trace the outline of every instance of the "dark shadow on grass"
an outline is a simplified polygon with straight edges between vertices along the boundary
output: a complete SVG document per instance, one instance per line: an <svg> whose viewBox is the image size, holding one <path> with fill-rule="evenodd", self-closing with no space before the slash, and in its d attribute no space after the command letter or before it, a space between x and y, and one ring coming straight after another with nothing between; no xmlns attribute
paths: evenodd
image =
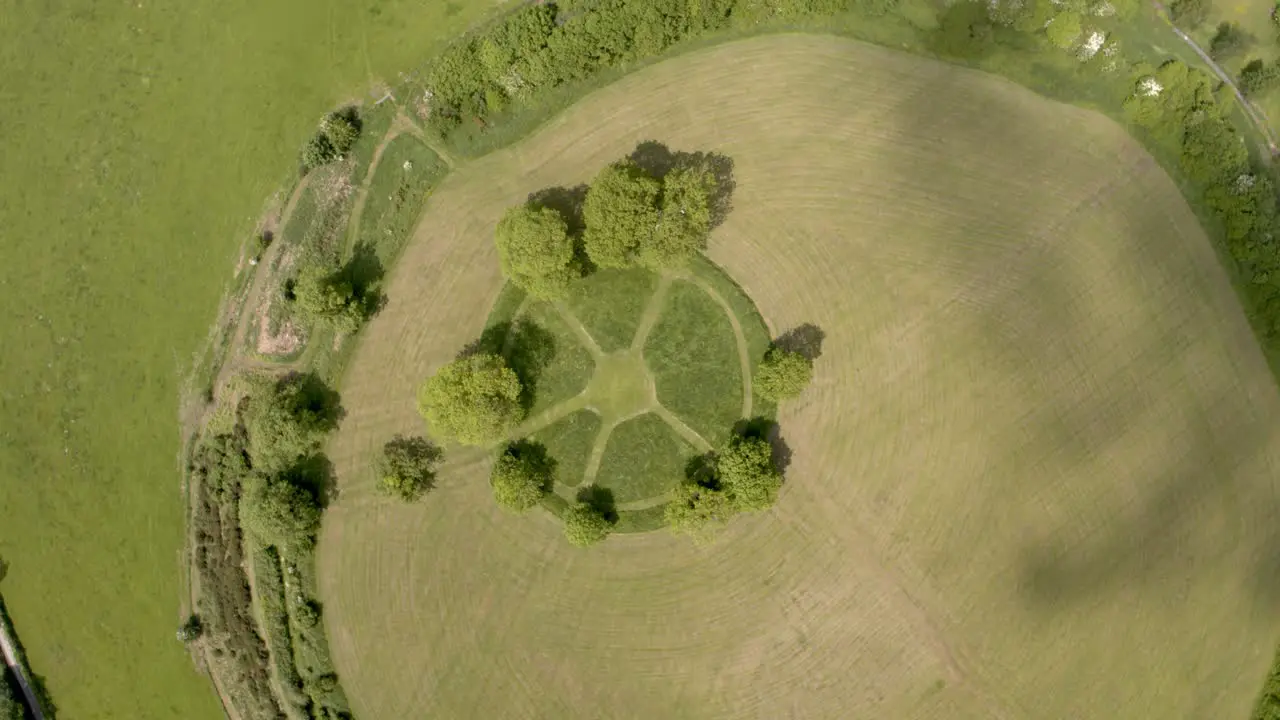
<svg viewBox="0 0 1280 720"><path fill-rule="evenodd" d="M355 246L351 257L339 272L342 278L350 283L354 297L362 307L366 319L373 316L385 306L386 298L381 289L381 283L385 275L385 268L373 245L367 242L360 242Z"/></svg>
<svg viewBox="0 0 1280 720"><path fill-rule="evenodd" d="M650 140L639 143L628 158L650 176L660 180L675 169L707 169L717 184L711 196L710 209L712 230L722 224L732 209L732 196L736 187L733 159L719 153L674 151L661 142Z"/></svg>
<svg viewBox="0 0 1280 720"><path fill-rule="evenodd" d="M310 492L322 509L338 498L338 489L334 467L331 461L321 452L300 459L282 474L282 478L291 484Z"/></svg>
<svg viewBox="0 0 1280 720"><path fill-rule="evenodd" d="M718 456L713 450L705 453L690 457L684 468L684 475L686 482L693 483L707 488L718 489L720 485L717 477L716 466Z"/></svg>
<svg viewBox="0 0 1280 720"><path fill-rule="evenodd" d="M792 461L792 450L781 435L780 425L771 418L760 416L741 420L734 425L733 432L734 436L752 439L763 439L770 444L772 451L772 459L774 466L779 472L784 474Z"/></svg>
<svg viewBox="0 0 1280 720"><path fill-rule="evenodd" d="M586 503L595 509L611 524L616 524L619 518L613 493L611 489L592 484L581 488L576 495L577 501Z"/></svg>
<svg viewBox="0 0 1280 720"><path fill-rule="evenodd" d="M554 187L546 188L530 194L527 199L529 203L557 211L565 221L570 235L579 236L585 228L582 212L588 188L587 184L580 184L573 187Z"/></svg>
<svg viewBox="0 0 1280 720"><path fill-rule="evenodd" d="M517 459L522 463L527 463L532 470L546 479L542 487L543 493L549 493L553 490L556 471L559 463L549 452L547 448L543 443L526 438L523 438L508 445L503 453Z"/></svg>
<svg viewBox="0 0 1280 720"><path fill-rule="evenodd" d="M789 352L799 353L811 361L818 359L822 354L822 346L825 339L825 332L819 327L811 323L805 323L787 331L773 341L773 345Z"/></svg>
<svg viewBox="0 0 1280 720"><path fill-rule="evenodd" d="M312 413L319 417L323 428L326 432L334 430L345 415L345 411L341 405L341 395L329 386L314 372L289 374L279 381L282 386L288 383L298 383L299 392L296 397L296 405L292 410L296 413L305 412Z"/></svg>

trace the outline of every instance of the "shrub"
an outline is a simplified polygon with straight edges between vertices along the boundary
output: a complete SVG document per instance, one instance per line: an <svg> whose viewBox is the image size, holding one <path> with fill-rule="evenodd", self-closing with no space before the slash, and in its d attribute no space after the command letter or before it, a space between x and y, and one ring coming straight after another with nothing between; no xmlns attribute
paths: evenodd
<svg viewBox="0 0 1280 720"><path fill-rule="evenodd" d="M190 643L200 638L203 633L203 626L199 617L193 614L180 626L176 634L178 641L185 643Z"/></svg>
<svg viewBox="0 0 1280 720"><path fill-rule="evenodd" d="M331 113L325 116L316 132L305 144L301 156L301 161L304 171L309 171L345 156L360 136L360 124L358 114L354 108L349 108Z"/></svg>
<svg viewBox="0 0 1280 720"><path fill-rule="evenodd" d="M407 437L397 435L384 445L382 455L374 462L378 480L378 488L381 493L395 497L405 502L411 502L420 498L433 487L435 476L434 468L441 456L440 450L422 437Z"/></svg>
<svg viewBox="0 0 1280 720"><path fill-rule="evenodd" d="M1216 60L1223 60L1242 52L1247 46L1249 42L1249 36L1235 23L1223 22L1218 27L1210 43L1209 54Z"/></svg>
<svg viewBox="0 0 1280 720"><path fill-rule="evenodd" d="M798 352L790 351L774 346L767 351L762 362L757 369L753 387L760 395L770 400L779 401L796 397L805 389L812 379L813 371L812 362L804 355Z"/></svg>
<svg viewBox="0 0 1280 720"><path fill-rule="evenodd" d="M419 411L437 432L464 444L482 445L502 438L523 419L524 412L519 400L523 389L517 375L499 355L477 354L458 359L442 368L424 383L419 392Z"/></svg>
<svg viewBox="0 0 1280 720"><path fill-rule="evenodd" d="M664 519L673 533L691 535L696 539L705 538L725 524L735 512L732 501L724 491L704 486L695 482L685 482L676 488L670 501L664 511Z"/></svg>
<svg viewBox="0 0 1280 720"><path fill-rule="evenodd" d="M581 269L575 255L573 240L569 237L567 224L558 211L529 203L510 209L498 223L495 237L504 276L539 299L557 299L565 296L572 280L581 276Z"/></svg>
<svg viewBox="0 0 1280 720"><path fill-rule="evenodd" d="M490 481L495 501L504 508L517 513L522 513L536 506L553 485L555 464L542 445L526 442L509 445L495 463L491 474Z"/></svg>
<svg viewBox="0 0 1280 720"><path fill-rule="evenodd" d="M579 547L586 547L597 543L605 539L611 531L611 525L601 510L586 502L578 502L567 509L562 518L564 533L567 540L572 544Z"/></svg>
<svg viewBox="0 0 1280 720"><path fill-rule="evenodd" d="M1242 68L1239 78L1239 85L1244 93L1250 95L1259 95L1275 87L1280 77L1280 65L1267 65L1262 59L1254 59Z"/></svg>
<svg viewBox="0 0 1280 720"><path fill-rule="evenodd" d="M346 334L354 333L379 307L382 297L375 291L358 292L344 269L331 267L314 260L305 262L293 284L293 304L303 316L312 321L328 324L338 332Z"/></svg>

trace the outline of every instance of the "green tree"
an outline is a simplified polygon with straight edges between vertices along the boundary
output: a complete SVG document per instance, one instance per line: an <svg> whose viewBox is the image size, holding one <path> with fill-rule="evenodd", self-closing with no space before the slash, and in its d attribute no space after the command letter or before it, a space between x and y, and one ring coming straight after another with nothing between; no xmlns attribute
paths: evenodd
<svg viewBox="0 0 1280 720"><path fill-rule="evenodd" d="M585 198L583 208L585 250L591 261L600 267L609 268L627 267L635 263L641 246L651 238L659 221L658 201L662 185L630 160L623 160L612 164L600 172L593 181Z"/></svg>
<svg viewBox="0 0 1280 720"><path fill-rule="evenodd" d="M372 312L370 304L359 297L352 284L341 269L328 267L318 261L304 263L294 284L294 304L303 315L311 320L327 323L340 333L350 334L356 331Z"/></svg>
<svg viewBox="0 0 1280 720"><path fill-rule="evenodd" d="M331 162L338 155L327 136L322 133L316 133L304 146L301 156L301 163L304 169L308 171Z"/></svg>
<svg viewBox="0 0 1280 720"><path fill-rule="evenodd" d="M1045 28L1046 35L1052 44L1060 48L1067 49L1073 45L1081 34L1081 21L1079 13L1067 11L1056 15Z"/></svg>
<svg viewBox="0 0 1280 720"><path fill-rule="evenodd" d="M1245 65L1240 72L1239 83L1241 90L1245 93L1252 96L1260 95L1275 87L1280 78L1280 66L1274 65L1267 65L1262 59L1254 59Z"/></svg>
<svg viewBox="0 0 1280 720"><path fill-rule="evenodd" d="M716 530L723 526L734 515L735 509L732 500L723 490L710 488L694 482L684 482L676 488L670 501L663 512L667 524L673 533L689 535L697 539L707 538Z"/></svg>
<svg viewBox="0 0 1280 720"><path fill-rule="evenodd" d="M1241 53L1249 45L1249 37L1236 23L1224 22L1217 27L1215 34L1210 43L1209 53L1213 59L1220 61Z"/></svg>
<svg viewBox="0 0 1280 720"><path fill-rule="evenodd" d="M496 461L491 473L490 482L495 500L500 506L517 513L522 513L536 506L551 488L554 481L555 462L547 454L543 446L527 442L511 444Z"/></svg>
<svg viewBox="0 0 1280 720"><path fill-rule="evenodd" d="M1169 5L1170 16L1174 23L1186 29L1195 29L1207 19L1211 6L1210 0L1176 0Z"/></svg>
<svg viewBox="0 0 1280 720"><path fill-rule="evenodd" d="M254 476L245 483L240 509L242 526L264 545L273 546L287 550L306 550L312 546L320 524L321 510L313 494L305 488L299 487L284 477L272 477Z"/></svg>
<svg viewBox="0 0 1280 720"><path fill-rule="evenodd" d="M806 388L812 379L813 373L812 361L801 353L786 350L777 346L769 348L756 372L753 389L766 398L775 401L780 401L796 397Z"/></svg>
<svg viewBox="0 0 1280 720"><path fill-rule="evenodd" d="M609 535L611 528L610 524L603 512L588 502L578 502L567 509L562 518L563 528L566 539L572 544L579 547L583 547L595 544L603 540Z"/></svg>
<svg viewBox="0 0 1280 720"><path fill-rule="evenodd" d="M499 355L477 354L458 359L442 368L424 383L419 392L418 400L420 412L437 432L464 444L481 445L500 439L522 420L524 413L520 400L523 388L517 375Z"/></svg>
<svg viewBox="0 0 1280 720"><path fill-rule="evenodd" d="M25 704L19 697L20 691L15 687L16 683L10 680L11 675L5 666L0 666L0 720L24 720L27 716Z"/></svg>
<svg viewBox="0 0 1280 720"><path fill-rule="evenodd" d="M638 261L651 268L680 267L706 249L711 225L711 200L717 185L712 169L704 164L690 167L678 167L667 173L662 182L661 215L655 230L647 240L640 243Z"/></svg>
<svg viewBox="0 0 1280 720"><path fill-rule="evenodd" d="M539 299L557 299L565 296L573 279L582 275L565 219L556 210L528 203L508 210L497 226L495 237L504 276Z"/></svg>
<svg viewBox="0 0 1280 720"><path fill-rule="evenodd" d="M423 438L398 435L384 445L382 454L375 462L375 469L379 481L378 488L380 492L410 502L417 500L433 487L435 476L435 467L442 454L438 448Z"/></svg>
<svg viewBox="0 0 1280 720"><path fill-rule="evenodd" d="M258 472L273 474L284 471L300 458L316 451L326 433L336 426L337 405L336 395L312 375L289 375L264 387L251 396L246 413L247 445L253 468Z"/></svg>
<svg viewBox="0 0 1280 720"><path fill-rule="evenodd" d="M353 108L328 114L322 124L321 132L329 141L334 150L336 157L344 157L354 145L360 134L360 130L357 124L358 120Z"/></svg>
<svg viewBox="0 0 1280 720"><path fill-rule="evenodd" d="M193 642L202 636L204 628L200 618L193 613L179 628L176 634L178 641L185 643ZM3 714L0 714L0 718L3 718Z"/></svg>
<svg viewBox="0 0 1280 720"><path fill-rule="evenodd" d="M766 439L754 437L736 437L725 452L718 457L716 466L718 479L723 489L730 497L735 508L742 511L759 511L771 507L775 501L783 478L773 462L772 447Z"/></svg>

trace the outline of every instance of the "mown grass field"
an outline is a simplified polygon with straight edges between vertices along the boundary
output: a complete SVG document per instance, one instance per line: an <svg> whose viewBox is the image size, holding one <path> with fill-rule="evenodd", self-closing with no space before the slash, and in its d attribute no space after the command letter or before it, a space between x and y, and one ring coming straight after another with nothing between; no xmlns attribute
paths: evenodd
<svg viewBox="0 0 1280 720"><path fill-rule="evenodd" d="M320 547L320 583L338 669L356 712L364 717L879 717L944 718L1247 717L1272 659L1280 618L1275 617L1280 397L1224 272L1176 186L1121 128L1100 115L1045 100L998 78L845 40L796 34L727 44L653 66L585 98L526 141L465 166L441 183L388 286L390 305L371 323L343 384L347 420L329 446L343 493L326 515ZM779 415L793 458L777 509L737 520L716 543L703 547L660 533L619 536L586 553L567 547L550 515L509 516L490 500L484 463L450 465L428 501L406 508L376 498L366 466L384 437L421 428L412 400L417 383L479 333L502 285L490 235L498 215L534 187L575 185L649 138L679 149L719 151L735 160L735 210L713 236L710 255L744 288L776 332L811 322L825 333L814 386Z"/></svg>
<svg viewBox="0 0 1280 720"><path fill-rule="evenodd" d="M205 335L218 299L268 195L289 179L300 147L323 112L346 98L364 98L372 81L391 80L496 7L482 0L422 3L376 0L318 6L304 2L103 3L78 1L53 5L7 1L0 9L0 66L8 118L0 128L0 223L5 229L0 346L0 555L11 567L1 589L32 661L65 718L213 718L221 715L216 698L173 637L185 595L181 586L184 503L176 464L179 385Z"/></svg>

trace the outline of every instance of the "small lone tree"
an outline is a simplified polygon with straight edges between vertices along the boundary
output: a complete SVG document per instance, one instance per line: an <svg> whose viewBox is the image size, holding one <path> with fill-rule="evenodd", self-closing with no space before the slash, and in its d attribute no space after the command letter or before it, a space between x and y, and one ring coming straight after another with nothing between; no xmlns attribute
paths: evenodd
<svg viewBox="0 0 1280 720"><path fill-rule="evenodd" d="M317 262L308 262L300 270L293 291L295 305L303 315L314 321L327 323L340 333L353 334L377 308L377 293L368 293L362 299L342 269L329 267Z"/></svg>
<svg viewBox="0 0 1280 720"><path fill-rule="evenodd" d="M491 474L490 481L495 501L504 508L516 513L523 513L537 505L553 485L555 465L543 446L525 441L508 446L495 463Z"/></svg>
<svg viewBox="0 0 1280 720"><path fill-rule="evenodd" d="M321 510L313 493L280 477L266 478L254 475L245 485L240 507L242 524L261 544L291 550L311 548L321 521Z"/></svg>
<svg viewBox="0 0 1280 720"><path fill-rule="evenodd" d="M510 209L498 224L495 235L496 242L504 275L539 299L555 299L564 297L571 281L581 275L581 269L576 261L574 245L563 217L555 210L530 203Z"/></svg>
<svg viewBox="0 0 1280 720"><path fill-rule="evenodd" d="M203 626L200 619L197 615L193 614L188 617L179 628L176 634L177 640L185 644L197 640L203 633Z"/></svg>
<svg viewBox="0 0 1280 720"><path fill-rule="evenodd" d="M579 547L586 547L597 543L603 540L609 535L611 528L610 524L603 512L588 502L578 502L567 509L562 518L564 533L567 540L572 544Z"/></svg>
<svg viewBox="0 0 1280 720"><path fill-rule="evenodd" d="M308 171L345 156L359 137L360 131L358 115L353 107L326 115L316 132L308 141L302 151L301 160L304 170Z"/></svg>
<svg viewBox="0 0 1280 720"><path fill-rule="evenodd" d="M380 492L400 499L405 502L411 502L420 498L433 487L435 476L435 466L441 456L440 450L424 438L398 435L384 445L382 454L375 462L375 469L379 478L378 487Z"/></svg>
<svg viewBox="0 0 1280 720"><path fill-rule="evenodd" d="M662 182L661 215L654 232L639 244L639 263L654 269L681 266L706 249L711 225L711 199L717 183L712 170L704 164L676 168L667 173Z"/></svg>
<svg viewBox="0 0 1280 720"><path fill-rule="evenodd" d="M420 412L437 432L464 444L482 445L502 438L523 419L524 412L520 402L522 386L518 377L501 356L490 354L477 354L458 359L442 368L424 383L420 390L418 400Z"/></svg>
<svg viewBox="0 0 1280 720"><path fill-rule="evenodd" d="M1174 0L1169 7L1170 16L1175 24L1187 29L1194 29L1206 20L1211 9L1211 3L1207 0Z"/></svg>
<svg viewBox="0 0 1280 720"><path fill-rule="evenodd" d="M685 482L678 486L673 493L673 497L666 507L664 513L665 520L672 532L691 536L698 540L707 538L726 523L736 511L730 498L723 490L710 488L695 482Z"/></svg>
<svg viewBox="0 0 1280 720"><path fill-rule="evenodd" d="M766 439L754 437L735 437L727 450L717 459L717 476L721 486L730 497L735 508L742 511L759 511L769 508L775 503L782 480L781 474L774 465L771 446Z"/></svg>
<svg viewBox="0 0 1280 720"><path fill-rule="evenodd" d="M662 185L629 159L610 164L596 176L589 189L583 204L584 246L589 259L598 266L605 268L621 268L633 265L642 244L647 243L655 231L659 218L657 203Z"/></svg>
<svg viewBox="0 0 1280 720"><path fill-rule="evenodd" d="M813 370L812 361L803 354L774 346L767 351L763 360L757 369L753 388L765 398L775 401L780 401L798 396L812 380Z"/></svg>

